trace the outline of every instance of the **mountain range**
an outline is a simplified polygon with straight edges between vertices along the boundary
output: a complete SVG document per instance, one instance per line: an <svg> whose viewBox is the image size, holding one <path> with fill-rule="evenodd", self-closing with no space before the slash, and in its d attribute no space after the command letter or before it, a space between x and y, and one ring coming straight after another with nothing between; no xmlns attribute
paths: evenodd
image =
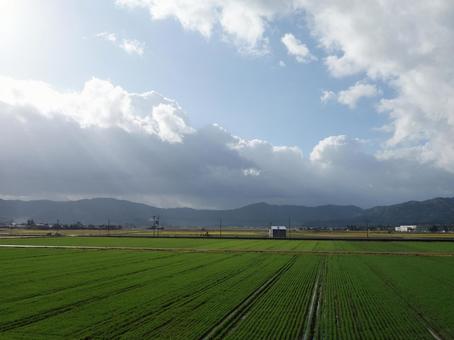
<svg viewBox="0 0 454 340"><path fill-rule="evenodd" d="M85 224L104 224L108 223L135 226L149 226L153 216L160 216L161 226L169 226L188 227L193 226L206 227L219 225L221 218L223 226L247 226L288 225L297 226L344 227L348 225L389 225L412 224L454 224L454 198L438 198L422 201L410 201L396 205L381 206L365 209L351 205L325 205L312 207L293 205L275 205L264 203L257 203L234 209L218 210L183 208L159 208L139 203L109 198L95 198L72 201L60 201L38 200L31 201L11 200L0 200L0 222L5 223L15 222L22 223L31 218L38 223L54 223L58 222L66 224L78 222Z"/></svg>

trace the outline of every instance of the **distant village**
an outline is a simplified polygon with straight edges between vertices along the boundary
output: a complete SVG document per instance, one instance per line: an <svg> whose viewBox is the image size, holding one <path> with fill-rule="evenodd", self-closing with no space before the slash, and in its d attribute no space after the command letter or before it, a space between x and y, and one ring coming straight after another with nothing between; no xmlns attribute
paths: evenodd
<svg viewBox="0 0 454 340"><path fill-rule="evenodd" d="M101 224L97 225L93 224L84 224L79 221L69 224L64 224L59 222L53 223L36 223L33 219L29 219L24 223L9 223L1 225L4 227L15 228L35 230L72 230L87 229L110 230L119 230L124 228L120 225L110 224Z"/></svg>
<svg viewBox="0 0 454 340"><path fill-rule="evenodd" d="M271 225L260 227L251 227L233 226L229 227L225 226L225 228L250 229L267 229L270 238L286 238L289 231L302 231L317 232L342 231L346 232L363 231L397 233L432 233L436 232L441 233L454 233L454 225L405 225L393 226L389 225L383 226L353 225L349 225L342 227L327 227L321 226L317 227L301 226L291 226L278 225L280 226ZM7 228L13 228L35 230L109 230L134 229L142 229L163 230L165 226L160 226L159 217L154 216L150 220L150 225L146 226L137 226L129 224L125 225L107 223L105 224L85 224L79 221L70 224L57 222L53 223L44 223L36 222L32 219L28 219L25 223L1 223L0 227ZM210 227L190 227L166 226L169 229L199 229L203 231L207 231L211 229ZM213 226L214 229L220 226ZM208 231L205 235L209 235Z"/></svg>

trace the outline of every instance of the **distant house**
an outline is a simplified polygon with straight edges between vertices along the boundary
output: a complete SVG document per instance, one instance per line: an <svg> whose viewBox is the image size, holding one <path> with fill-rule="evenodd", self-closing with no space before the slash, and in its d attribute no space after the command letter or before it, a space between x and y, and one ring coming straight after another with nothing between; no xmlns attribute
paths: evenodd
<svg viewBox="0 0 454 340"><path fill-rule="evenodd" d="M416 225L402 225L398 227L395 227L395 231L400 232L407 232L416 231L417 227Z"/></svg>
<svg viewBox="0 0 454 340"><path fill-rule="evenodd" d="M271 226L269 230L269 237L272 238L286 238L287 236L287 227L285 226Z"/></svg>

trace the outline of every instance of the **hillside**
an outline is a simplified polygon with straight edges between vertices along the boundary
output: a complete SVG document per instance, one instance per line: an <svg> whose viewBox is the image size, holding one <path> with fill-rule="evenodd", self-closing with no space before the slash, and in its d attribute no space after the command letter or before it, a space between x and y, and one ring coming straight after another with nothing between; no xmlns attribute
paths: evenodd
<svg viewBox="0 0 454 340"><path fill-rule="evenodd" d="M376 225L421 224L447 224L454 223L454 198L439 198L423 201L411 201L399 204L386 206L379 206L368 209L364 209L354 206L326 205L314 207L291 205L273 205L261 202L235 209L223 210L214 210L183 208L162 209L143 204L108 198L96 198L62 202L44 200L30 201L8 200L0 200L0 221L8 221L23 222L29 218L42 223L54 223L58 220L62 223L74 223L79 221L85 224L105 224L109 220L113 224L144 226L149 225L151 218L155 215L159 215L163 226L213 226L218 225L221 218L224 226L263 226L271 224L287 225L290 219L291 225L322 226L342 227L348 224Z"/></svg>

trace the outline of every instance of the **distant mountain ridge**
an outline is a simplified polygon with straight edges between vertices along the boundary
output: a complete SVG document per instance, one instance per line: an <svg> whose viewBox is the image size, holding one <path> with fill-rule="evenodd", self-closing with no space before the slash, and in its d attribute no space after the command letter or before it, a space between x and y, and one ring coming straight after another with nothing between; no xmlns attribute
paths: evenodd
<svg viewBox="0 0 454 340"><path fill-rule="evenodd" d="M351 205L325 205L312 207L293 205L274 205L261 202L234 209L218 210L183 208L158 208L143 204L109 198L94 198L74 201L59 201L39 200L31 201L9 200L0 200L0 222L22 222L30 218L42 223L54 223L58 221L67 224L79 221L85 224L106 224L108 220L113 224L144 226L149 225L152 217L158 215L163 226L179 226L183 227L196 226L205 227L218 225L221 219L224 226L265 226L271 224L280 225L307 226L341 227L352 224L359 225L439 224L454 224L454 198L438 198L422 201L413 201L392 205L375 207L368 209L364 209Z"/></svg>

